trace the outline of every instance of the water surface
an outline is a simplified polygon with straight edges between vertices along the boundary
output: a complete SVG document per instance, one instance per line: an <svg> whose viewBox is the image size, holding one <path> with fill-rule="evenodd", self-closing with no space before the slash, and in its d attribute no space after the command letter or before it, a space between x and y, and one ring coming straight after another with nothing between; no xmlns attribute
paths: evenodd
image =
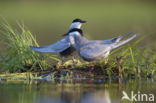
<svg viewBox="0 0 156 103"><path fill-rule="evenodd" d="M122 83L114 82L105 82L101 80L92 80L89 79L85 80L71 80L65 81L67 80L57 81L29 81L6 81L8 82L2 81L0 83L0 99L1 103L131 103L127 100L121 101L122 96L123 96L122 92L125 91L129 96L133 90L135 94L136 93L139 93L138 92L146 94L152 94L156 95L156 82L153 80L130 80L126 82L122 80Z"/></svg>

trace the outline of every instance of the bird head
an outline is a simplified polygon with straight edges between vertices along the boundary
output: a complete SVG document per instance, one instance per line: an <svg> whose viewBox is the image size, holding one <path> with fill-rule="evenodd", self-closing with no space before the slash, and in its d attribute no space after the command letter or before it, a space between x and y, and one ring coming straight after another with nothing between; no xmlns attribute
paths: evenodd
<svg viewBox="0 0 156 103"><path fill-rule="evenodd" d="M87 22L83 20L76 18L78 19L74 19L72 22L72 23L69 28L68 32L73 29L75 28L80 29L81 25L84 23L85 23ZM67 36L68 34L69 33L65 33L64 35L63 33L63 36Z"/></svg>

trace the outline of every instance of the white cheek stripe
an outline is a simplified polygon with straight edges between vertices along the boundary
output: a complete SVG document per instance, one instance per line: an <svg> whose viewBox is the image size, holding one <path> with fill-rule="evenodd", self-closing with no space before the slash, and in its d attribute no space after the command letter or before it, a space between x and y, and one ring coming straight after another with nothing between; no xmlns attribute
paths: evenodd
<svg viewBox="0 0 156 103"><path fill-rule="evenodd" d="M82 24L79 22L75 22L77 23L72 23L70 27L69 26L69 30L73 29L74 28L79 28L79 30Z"/></svg>

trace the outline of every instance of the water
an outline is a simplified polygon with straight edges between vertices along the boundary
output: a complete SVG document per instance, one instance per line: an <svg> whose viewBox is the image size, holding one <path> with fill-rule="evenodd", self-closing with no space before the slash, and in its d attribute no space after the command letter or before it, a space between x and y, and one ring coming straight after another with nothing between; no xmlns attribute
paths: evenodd
<svg viewBox="0 0 156 103"><path fill-rule="evenodd" d="M132 90L134 93L147 94L152 94L156 95L156 82L153 80L132 80L125 82L120 83L116 82L104 82L100 80L93 80L87 79L89 80L74 80L64 81L66 80L60 81L52 81L48 82L44 81L6 81L1 81L0 88L0 99L1 103L131 103L127 100L120 101L123 95L122 92L125 91L130 97Z"/></svg>

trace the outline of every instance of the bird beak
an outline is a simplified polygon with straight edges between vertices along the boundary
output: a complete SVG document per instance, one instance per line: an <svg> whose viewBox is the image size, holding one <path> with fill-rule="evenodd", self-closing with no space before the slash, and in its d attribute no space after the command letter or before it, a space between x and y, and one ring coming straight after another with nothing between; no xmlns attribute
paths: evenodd
<svg viewBox="0 0 156 103"><path fill-rule="evenodd" d="M81 21L81 23L86 23L88 21Z"/></svg>
<svg viewBox="0 0 156 103"><path fill-rule="evenodd" d="M67 33L63 34L61 35L63 36L67 36L69 34Z"/></svg>

